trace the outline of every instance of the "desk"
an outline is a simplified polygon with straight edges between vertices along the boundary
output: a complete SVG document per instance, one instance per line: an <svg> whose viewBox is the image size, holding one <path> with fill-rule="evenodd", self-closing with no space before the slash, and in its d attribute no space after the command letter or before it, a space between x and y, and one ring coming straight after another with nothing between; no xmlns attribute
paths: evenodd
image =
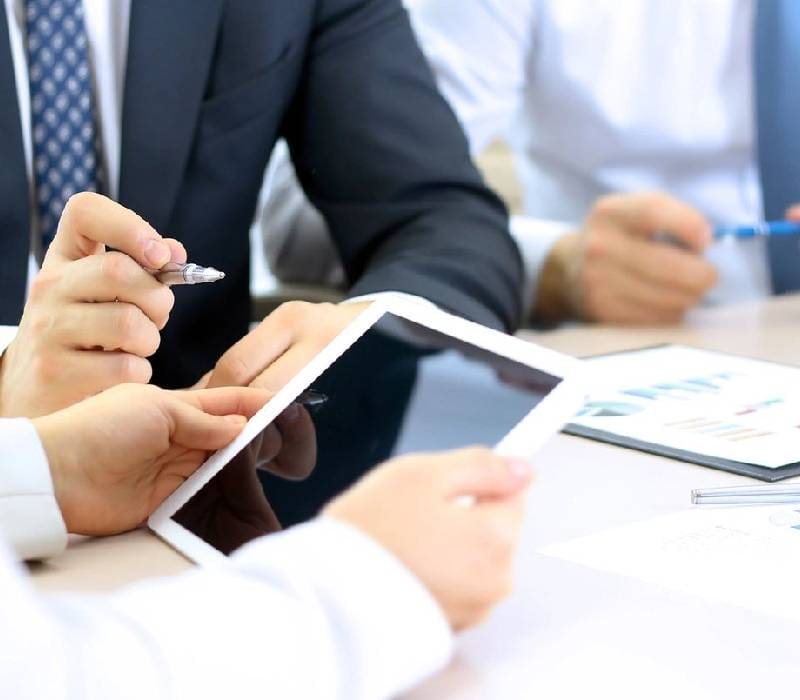
<svg viewBox="0 0 800 700"><path fill-rule="evenodd" d="M456 658L447 670L409 695L414 700L500 700L521 698L759 698L796 696L800 672L799 625L713 603L535 554L539 547L616 525L684 509L691 488L748 481L744 478L562 435L551 440L537 457L539 479L530 496L530 511L523 535L516 592L483 627L461 637ZM800 365L800 296L716 310L696 310L680 329L569 328L526 336L554 349L582 356L666 342L678 342ZM142 531L115 538L75 542L64 555L34 570L34 582L40 590L105 590L146 576L178 573L189 563L150 534Z"/></svg>

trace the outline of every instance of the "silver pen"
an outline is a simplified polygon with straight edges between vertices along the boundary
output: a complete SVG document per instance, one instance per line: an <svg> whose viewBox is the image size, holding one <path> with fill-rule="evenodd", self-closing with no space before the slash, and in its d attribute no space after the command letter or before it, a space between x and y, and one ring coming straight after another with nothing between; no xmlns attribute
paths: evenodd
<svg viewBox="0 0 800 700"><path fill-rule="evenodd" d="M224 279L225 273L218 270L212 267L204 267L191 263L181 265L174 263L170 263L163 268L153 272L156 279L160 282L168 286L179 285L190 285L194 284L215 282Z"/></svg>
<svg viewBox="0 0 800 700"><path fill-rule="evenodd" d="M698 505L758 505L781 504L800 504L800 482L791 484L777 485L722 487L691 490L691 503Z"/></svg>

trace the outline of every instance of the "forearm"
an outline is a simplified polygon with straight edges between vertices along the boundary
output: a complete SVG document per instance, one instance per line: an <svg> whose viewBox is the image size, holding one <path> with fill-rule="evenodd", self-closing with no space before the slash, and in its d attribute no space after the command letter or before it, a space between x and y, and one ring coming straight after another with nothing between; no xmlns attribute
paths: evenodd
<svg viewBox="0 0 800 700"><path fill-rule="evenodd" d="M393 290L419 295L451 311L492 326L512 330L519 324L521 268L518 252L509 236L506 212L500 200L486 188L470 157L467 141L454 115L440 94L414 38L407 16L396 0L364 3L353 0L328 0L320 3L320 31L309 55L308 83L301 92L303 110L287 135L302 184L327 221L356 294Z"/></svg>

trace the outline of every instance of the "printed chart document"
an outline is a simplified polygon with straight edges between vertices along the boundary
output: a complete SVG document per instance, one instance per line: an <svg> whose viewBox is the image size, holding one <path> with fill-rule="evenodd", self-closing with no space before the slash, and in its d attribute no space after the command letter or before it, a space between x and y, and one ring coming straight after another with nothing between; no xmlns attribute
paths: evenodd
<svg viewBox="0 0 800 700"><path fill-rule="evenodd" d="M567 431L599 439L615 436L629 439L616 442L642 448L642 444L669 448L668 456L681 457L680 452L755 466L769 471L800 462L800 368L679 346L665 346L588 359L592 384L589 400ZM720 468L730 468L722 464L708 464Z"/></svg>
<svg viewBox="0 0 800 700"><path fill-rule="evenodd" d="M603 571L628 576L723 603L732 604L783 618L800 621L800 506L736 507L710 506L691 510L613 529L542 549L543 554L578 563Z"/></svg>

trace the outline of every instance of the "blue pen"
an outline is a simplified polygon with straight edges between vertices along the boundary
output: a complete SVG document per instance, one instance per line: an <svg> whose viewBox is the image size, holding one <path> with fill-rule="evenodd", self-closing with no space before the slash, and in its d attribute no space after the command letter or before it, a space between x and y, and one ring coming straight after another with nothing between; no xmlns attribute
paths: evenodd
<svg viewBox="0 0 800 700"><path fill-rule="evenodd" d="M715 228L714 233L714 239L745 239L763 236L782 235L800 235L800 222L786 221L776 221L772 222L764 222L753 225L735 226L723 226Z"/></svg>

